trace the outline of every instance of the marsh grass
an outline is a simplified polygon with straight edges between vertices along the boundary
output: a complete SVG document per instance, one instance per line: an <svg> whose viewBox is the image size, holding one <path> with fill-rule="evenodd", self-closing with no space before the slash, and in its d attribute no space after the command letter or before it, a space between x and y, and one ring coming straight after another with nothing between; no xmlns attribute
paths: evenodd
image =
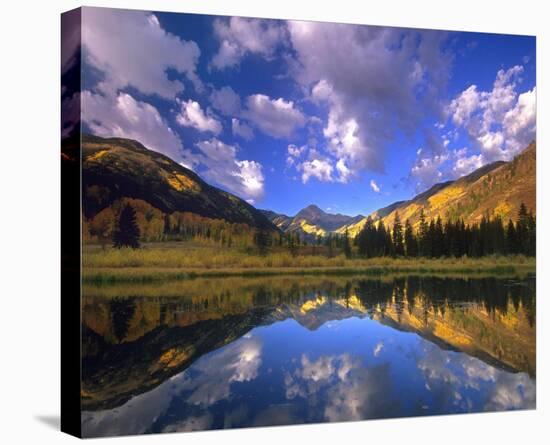
<svg viewBox="0 0 550 445"><path fill-rule="evenodd" d="M83 257L83 274L85 282L106 283L121 281L148 282L167 280L187 279L202 276L214 277L235 275L243 276L300 275L331 275L342 274L381 275L393 273L444 274L496 274L500 275L535 272L535 259L522 256L490 256L479 258L442 258L438 259L418 258L392 258L386 257L365 259L359 258L348 259L343 255L329 257L318 255L292 255L286 251L275 251L263 256L237 249L222 249L185 243L171 243L166 245L152 244L140 249L101 249L85 246Z"/></svg>

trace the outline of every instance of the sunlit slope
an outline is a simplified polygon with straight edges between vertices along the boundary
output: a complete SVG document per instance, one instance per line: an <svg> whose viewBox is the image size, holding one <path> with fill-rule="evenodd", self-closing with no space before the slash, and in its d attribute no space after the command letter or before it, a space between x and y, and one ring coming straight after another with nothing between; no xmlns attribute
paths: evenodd
<svg viewBox="0 0 550 445"><path fill-rule="evenodd" d="M483 216L500 216L506 222L509 218L516 220L521 202L536 214L536 143L533 142L511 162L497 162L486 165L468 175L456 180L434 185L433 187L410 200L393 204L370 215L373 220L381 220L387 225L392 225L397 211L402 221L409 219L414 226L418 224L422 208L427 220L440 216L445 220L463 219L468 224L479 223ZM359 222L348 226L349 233L354 236L360 231L365 222L366 218ZM337 231L342 233L346 228L342 227Z"/></svg>
<svg viewBox="0 0 550 445"><path fill-rule="evenodd" d="M82 170L83 210L86 217L91 217L110 205L117 199L126 198L140 199L165 213L170 213L175 211L188 212L211 218L223 219L229 222L249 224L249 226L275 229L268 219L251 205L236 196L209 185L193 172L160 153L148 149L136 141L119 138L101 138L84 134L82 141Z"/></svg>
<svg viewBox="0 0 550 445"><path fill-rule="evenodd" d="M354 217L340 214L327 213L315 205L309 205L300 211L293 217L276 213L268 210L262 210L265 216L284 232L298 233L307 239L312 240L319 236L326 236L331 232L336 232L340 228L357 222L363 219L362 214Z"/></svg>

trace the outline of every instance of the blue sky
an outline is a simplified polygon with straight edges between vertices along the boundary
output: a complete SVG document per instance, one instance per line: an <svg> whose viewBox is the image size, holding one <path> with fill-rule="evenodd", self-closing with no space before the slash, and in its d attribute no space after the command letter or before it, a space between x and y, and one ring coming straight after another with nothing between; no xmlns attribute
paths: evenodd
<svg viewBox="0 0 550 445"><path fill-rule="evenodd" d="M85 130L103 136L116 136L136 139L199 173L206 181L244 198L257 207L292 215L312 202L328 211L349 214L366 214L395 201L409 198L436 183L462 176L491 161L511 159L536 137L535 37L406 29L308 22L267 20L90 8L84 8L82 23L83 67L82 118Z"/></svg>

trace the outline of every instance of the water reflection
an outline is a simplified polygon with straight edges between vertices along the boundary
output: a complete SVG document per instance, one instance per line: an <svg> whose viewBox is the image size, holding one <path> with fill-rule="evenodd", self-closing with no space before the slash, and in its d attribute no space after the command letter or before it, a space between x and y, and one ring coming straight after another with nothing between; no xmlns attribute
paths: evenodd
<svg viewBox="0 0 550 445"><path fill-rule="evenodd" d="M405 416L533 408L535 404L535 296L533 279L393 277L380 280L353 278L279 277L275 278L196 280L158 285L85 287L83 303L83 429L85 436L95 436L364 419Z"/></svg>

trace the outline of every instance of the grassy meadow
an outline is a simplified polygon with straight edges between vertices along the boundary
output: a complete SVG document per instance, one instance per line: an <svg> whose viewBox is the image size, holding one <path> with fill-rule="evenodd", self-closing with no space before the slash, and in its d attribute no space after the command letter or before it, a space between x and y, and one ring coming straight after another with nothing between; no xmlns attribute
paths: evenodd
<svg viewBox="0 0 550 445"><path fill-rule="evenodd" d="M336 250L332 256L328 256L321 250L314 251L310 248L305 248L292 254L287 249L273 249L264 256L249 250L215 246L193 242L146 243L141 249L101 247L97 245L85 245L83 252L83 281L96 283L126 281L144 282L191 278L201 276L232 276L307 275L354 274L379 275L391 273L470 274L523 274L535 271L535 259L521 255L507 256L487 256L480 258L441 258L437 259L392 257L364 258L347 258Z"/></svg>

